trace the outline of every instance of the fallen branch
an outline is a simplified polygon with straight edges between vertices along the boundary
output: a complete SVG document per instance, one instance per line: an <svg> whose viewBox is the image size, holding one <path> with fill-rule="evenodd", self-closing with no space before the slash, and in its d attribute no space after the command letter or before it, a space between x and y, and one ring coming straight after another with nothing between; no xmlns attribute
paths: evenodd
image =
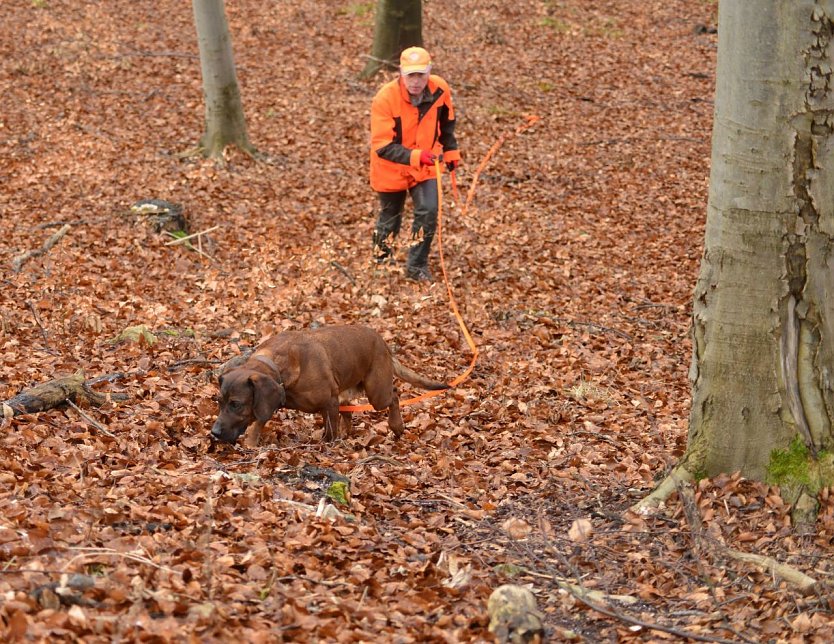
<svg viewBox="0 0 834 644"><path fill-rule="evenodd" d="M123 394L103 394L93 391L85 380L83 372L79 372L71 376L55 379L23 391L12 398L0 403L0 409L3 417L8 418L23 414L39 412L54 408L65 403L75 403L88 404L99 407L113 400L126 400L127 396Z"/></svg>
<svg viewBox="0 0 834 644"><path fill-rule="evenodd" d="M34 257L43 255L56 245L60 240L71 228L70 224L65 224L51 236L47 240L39 249L31 250L24 253L16 258L12 262L12 269L14 273L18 273L25 262Z"/></svg>

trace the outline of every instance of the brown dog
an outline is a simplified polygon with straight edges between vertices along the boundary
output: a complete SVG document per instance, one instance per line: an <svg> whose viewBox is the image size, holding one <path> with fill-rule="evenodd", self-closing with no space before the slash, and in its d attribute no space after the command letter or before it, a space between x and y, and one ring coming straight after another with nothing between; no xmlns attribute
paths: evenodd
<svg viewBox="0 0 834 644"><path fill-rule="evenodd" d="M345 430L350 430L351 412L339 412L339 406L363 391L374 410L388 409L388 425L398 438L402 433L403 426L394 376L427 390L447 389L448 385L426 378L403 366L393 357L381 336L371 328L362 326L332 326L309 330L284 332L270 338L259 345L244 364L220 375L220 413L211 430L212 437L232 444L254 423L246 441L248 447L256 447L262 429L277 409L284 408L322 414L324 422L324 438L331 441L337 437L340 417Z"/></svg>

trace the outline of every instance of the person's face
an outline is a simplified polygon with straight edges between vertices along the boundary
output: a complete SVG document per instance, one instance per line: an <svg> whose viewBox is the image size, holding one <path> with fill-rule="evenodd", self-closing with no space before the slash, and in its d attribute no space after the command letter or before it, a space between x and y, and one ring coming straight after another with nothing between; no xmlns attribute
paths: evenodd
<svg viewBox="0 0 834 644"><path fill-rule="evenodd" d="M430 72L428 70L423 73L412 73L403 76L403 81L408 93L413 96L419 96L424 90L428 83Z"/></svg>

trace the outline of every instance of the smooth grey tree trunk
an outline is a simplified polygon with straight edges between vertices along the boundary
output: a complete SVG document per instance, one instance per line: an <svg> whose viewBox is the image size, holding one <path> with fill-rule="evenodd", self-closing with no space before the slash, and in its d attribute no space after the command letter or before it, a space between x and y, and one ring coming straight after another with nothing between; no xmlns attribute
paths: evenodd
<svg viewBox="0 0 834 644"><path fill-rule="evenodd" d="M399 55L405 49L412 46L422 46L422 0L378 0L376 4L374 37L371 56L361 74L361 78L370 78L383 68L396 69L399 64Z"/></svg>
<svg viewBox="0 0 834 644"><path fill-rule="evenodd" d="M193 0L193 9L199 47L205 106L205 131L200 140L199 148L202 154L209 158L221 158L226 147L232 144L251 154L255 152L249 141L232 50L232 44L223 0Z"/></svg>
<svg viewBox="0 0 834 644"><path fill-rule="evenodd" d="M812 457L834 444L834 200L834 94L831 86L834 21L834 0L721 0L719 5L718 54L710 182L704 253L694 295L693 316L692 402L687 450L676 473L698 477L740 471L747 477L765 481L774 450L785 450L798 435Z"/></svg>

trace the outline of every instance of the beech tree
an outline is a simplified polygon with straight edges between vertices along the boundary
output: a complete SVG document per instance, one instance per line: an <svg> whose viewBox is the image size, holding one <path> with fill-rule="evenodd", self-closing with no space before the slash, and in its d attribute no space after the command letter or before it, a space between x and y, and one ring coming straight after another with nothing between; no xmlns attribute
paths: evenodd
<svg viewBox="0 0 834 644"><path fill-rule="evenodd" d="M372 52L365 67L359 77L369 79L383 68L396 69L399 63L399 55L405 49L412 46L422 46L422 0L377 0L375 16L375 26Z"/></svg>
<svg viewBox="0 0 834 644"><path fill-rule="evenodd" d="M693 355L691 366L692 400L687 449L678 466L656 491L636 506L639 510L657 503L674 490L675 480L739 471L748 478L779 484L794 508L794 521L813 521L816 491L832 482L832 425L834 421L834 170L834 93L831 86L834 1L720 0L718 17L718 51L710 182L704 250L694 296L692 320Z"/></svg>
<svg viewBox="0 0 834 644"><path fill-rule="evenodd" d="M198 150L207 158L221 158L225 148L233 144L251 155L256 152L249 141L234 60L230 33L223 0L193 0L193 9L199 49L205 106L205 130L199 142Z"/></svg>

